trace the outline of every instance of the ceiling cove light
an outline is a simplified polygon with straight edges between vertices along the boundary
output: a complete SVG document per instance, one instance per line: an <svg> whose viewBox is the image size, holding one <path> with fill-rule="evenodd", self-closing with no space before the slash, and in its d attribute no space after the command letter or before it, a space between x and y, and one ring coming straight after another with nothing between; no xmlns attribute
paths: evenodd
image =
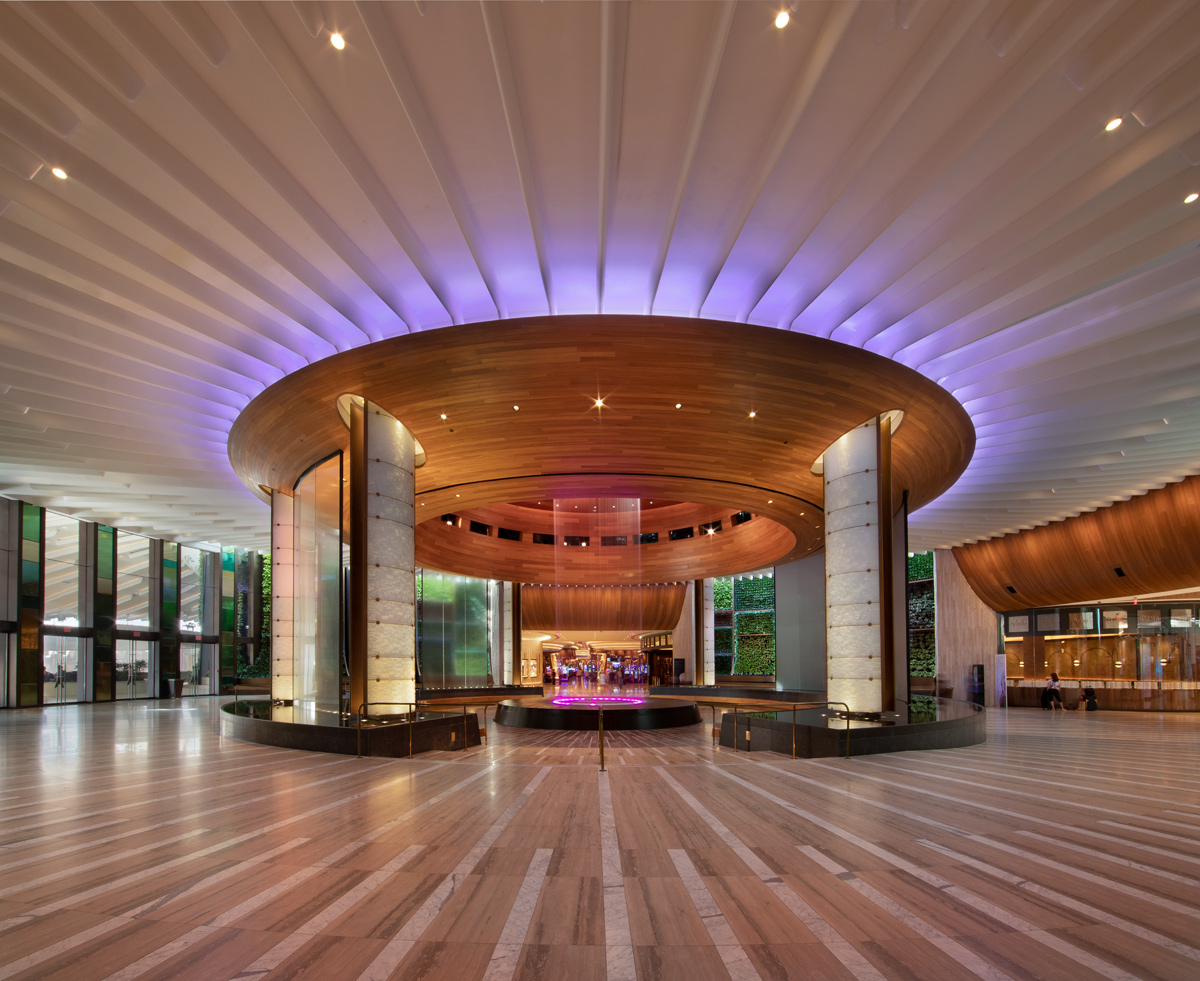
<svg viewBox="0 0 1200 981"><path fill-rule="evenodd" d="M774 21L775 26L779 29L786 27L790 20L790 16L787 10L782 10L777 15Z"/></svg>
<svg viewBox="0 0 1200 981"><path fill-rule="evenodd" d="M330 42L332 46L339 50L343 50L345 47L345 41L343 37L340 33L334 32L330 36Z"/></svg>
<svg viewBox="0 0 1200 981"><path fill-rule="evenodd" d="M61 180L66 180L68 176L67 172L60 167L52 167L51 173L57 178Z"/></svg>
<svg viewBox="0 0 1200 981"><path fill-rule="evenodd" d="M1105 131L1112 132L1121 126L1123 121L1123 117L1115 117L1106 124Z"/></svg>

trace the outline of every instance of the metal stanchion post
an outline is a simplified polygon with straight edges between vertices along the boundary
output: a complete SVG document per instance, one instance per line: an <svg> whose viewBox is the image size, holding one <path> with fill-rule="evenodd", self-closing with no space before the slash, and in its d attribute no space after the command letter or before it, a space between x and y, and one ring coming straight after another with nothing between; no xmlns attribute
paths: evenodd
<svg viewBox="0 0 1200 981"><path fill-rule="evenodd" d="M465 752L467 748L467 706L465 703L463 706L463 736L464 734L463 751Z"/></svg>
<svg viewBox="0 0 1200 981"><path fill-rule="evenodd" d="M792 708L793 718L792 738L793 748L793 759L796 759L796 707L794 704Z"/></svg>
<svg viewBox="0 0 1200 981"><path fill-rule="evenodd" d="M738 750L737 729L737 707L735 703L733 710L733 741L735 754Z"/></svg>
<svg viewBox="0 0 1200 981"><path fill-rule="evenodd" d="M604 755L603 720L603 708L598 708L598 735L599 739L600 771L605 772Z"/></svg>
<svg viewBox="0 0 1200 981"><path fill-rule="evenodd" d="M408 703L412 709L409 722L409 758L411 761L413 750L413 731L417 718L416 703Z"/></svg>

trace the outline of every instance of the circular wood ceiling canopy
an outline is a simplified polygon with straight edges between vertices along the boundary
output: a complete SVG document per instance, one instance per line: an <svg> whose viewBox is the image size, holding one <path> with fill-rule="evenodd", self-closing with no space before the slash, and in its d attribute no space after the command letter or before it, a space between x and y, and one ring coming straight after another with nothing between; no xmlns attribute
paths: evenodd
<svg viewBox="0 0 1200 981"><path fill-rule="evenodd" d="M796 559L821 546L823 479L810 471L816 458L844 432L883 412L899 408L905 414L892 442L895 498L908 491L910 512L936 498L963 472L974 450L975 432L966 412L944 389L904 366L854 347L802 334L744 324L669 317L585 315L502 320L405 335L349 350L300 369L263 391L241 413L231 429L228 455L246 486L291 492L296 480L315 462L338 450L348 451L348 432L335 408L338 396L353 392L381 405L409 427L424 448L427 463L416 472L418 526L448 513L506 503L569 498L658 498L755 513L787 533L743 535L747 546L703 574L725 574ZM468 547L440 568L470 576ZM443 531L418 528L418 549L429 560L420 540ZM689 579L700 568L694 558L688 564Z"/></svg>

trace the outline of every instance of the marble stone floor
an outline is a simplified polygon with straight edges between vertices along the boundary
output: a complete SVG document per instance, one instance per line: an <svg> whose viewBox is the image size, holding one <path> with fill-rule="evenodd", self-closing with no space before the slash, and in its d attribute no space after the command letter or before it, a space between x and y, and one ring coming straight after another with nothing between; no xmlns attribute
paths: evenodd
<svg viewBox="0 0 1200 981"><path fill-rule="evenodd" d="M490 727L489 746L413 760L355 759L242 744L219 736L216 698L0 711L0 979L489 979L684 979L1200 978L1200 716L1019 710L989 713L989 742L969 748L841 760L805 761L712 748L709 723L678 730L608 735L605 773L598 772L595 733L548 733Z"/></svg>

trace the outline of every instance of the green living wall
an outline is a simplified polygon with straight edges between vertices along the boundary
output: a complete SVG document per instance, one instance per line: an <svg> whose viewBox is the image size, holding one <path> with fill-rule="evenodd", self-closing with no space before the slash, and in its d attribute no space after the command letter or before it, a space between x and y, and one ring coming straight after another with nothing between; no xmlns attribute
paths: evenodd
<svg viewBox="0 0 1200 981"><path fill-rule="evenodd" d="M714 579L714 646L716 675L760 676L773 678L775 674L775 599L774 580L770 574L757 577L734 578L729 577Z"/></svg>

